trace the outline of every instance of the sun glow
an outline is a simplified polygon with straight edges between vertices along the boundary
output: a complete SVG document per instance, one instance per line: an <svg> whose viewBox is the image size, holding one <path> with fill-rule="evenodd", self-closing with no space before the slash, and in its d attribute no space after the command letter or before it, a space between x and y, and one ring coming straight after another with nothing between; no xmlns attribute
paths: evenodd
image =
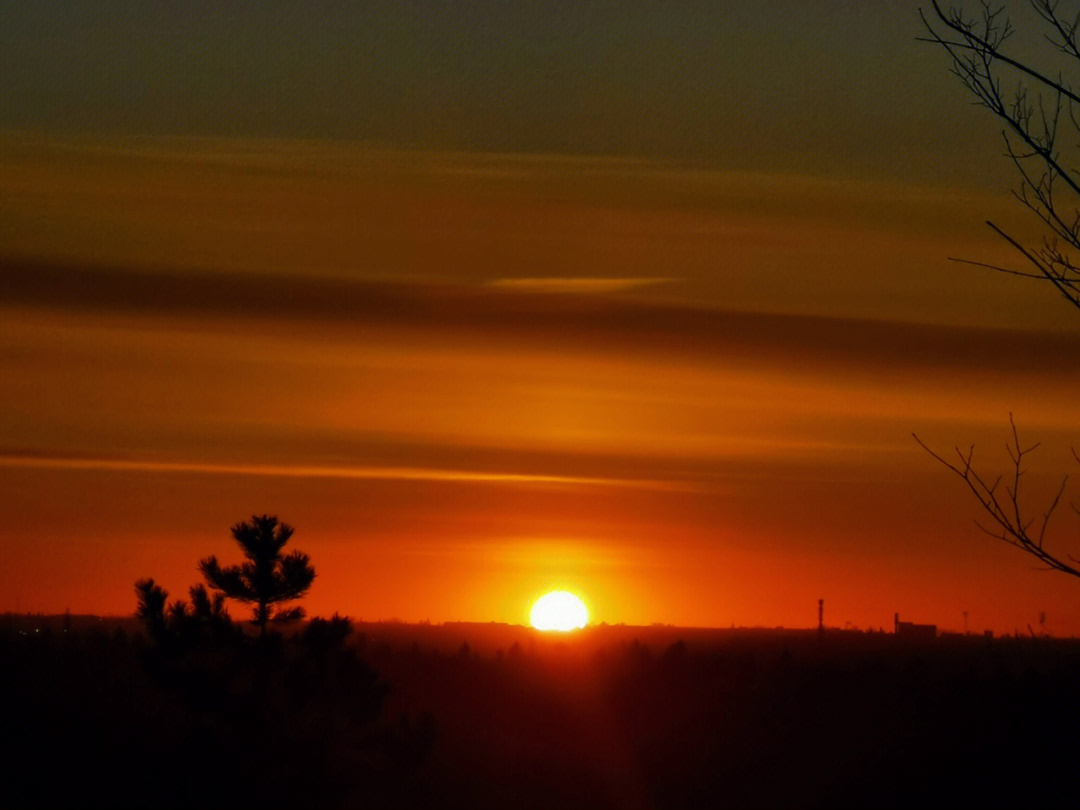
<svg viewBox="0 0 1080 810"><path fill-rule="evenodd" d="M533 628L544 631L560 631L564 632L585 627L588 623L589 617L588 610L580 598L573 594L565 591L554 591L544 595L535 602L530 613L530 622Z"/></svg>

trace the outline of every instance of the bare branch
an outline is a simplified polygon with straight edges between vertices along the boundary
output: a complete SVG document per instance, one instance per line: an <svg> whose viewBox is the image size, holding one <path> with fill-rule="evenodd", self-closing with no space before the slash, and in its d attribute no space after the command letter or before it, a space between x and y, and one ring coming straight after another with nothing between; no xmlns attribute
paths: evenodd
<svg viewBox="0 0 1080 810"><path fill-rule="evenodd" d="M929 36L920 39L941 47L950 58L950 70L980 105L985 107L1004 123L1005 155L1017 171L1020 183L1013 193L1019 203L1033 213L1047 230L1039 247L1027 247L992 222L985 223L1021 256L1026 267L1020 270L976 261L950 259L1020 277L1048 281L1073 306L1080 309L1080 264L1069 251L1080 251L1080 173L1078 155L1066 161L1060 147L1080 151L1080 98L1060 72L1055 79L1049 73L1002 51L1014 30L1002 7L981 0L975 16L966 16L962 9L943 10L938 0L929 0L933 13L918 12ZM915 436L916 441L932 457L965 482L984 512L984 522L975 521L980 530L1033 556L1048 569L1080 577L1080 560L1068 554L1058 555L1047 548L1049 522L1063 499L1069 476L1065 476L1044 510L1029 510L1022 504L1022 486L1027 458L1040 445L1022 446L1016 425L1010 413L1011 441L1005 445L1012 467L989 483L973 466L974 449L956 451L958 461L947 460ZM1059 0L1027 0L1046 30L1043 37L1080 70L1080 10L1069 18L1059 11ZM1007 99L1003 91L1003 80L1009 81L1011 95Z"/></svg>
<svg viewBox="0 0 1080 810"><path fill-rule="evenodd" d="M1080 261L1073 259L1068 250L1080 251L1080 212L1076 204L1080 194L1080 168L1071 168L1062 153L1062 146L1073 151L1080 147L1080 96L1060 71L1056 76L1003 51L1014 30L1002 7L983 0L973 17L954 7L945 12L938 0L930 0L931 12L918 12L928 35L918 39L940 46L950 58L950 70L971 94L976 103L989 109L1004 125L1005 154L1018 172L1020 183L1013 196L1039 219L1050 233L1039 248L1026 248L991 224L1035 269L1036 273L993 267L1000 271L1025 277L1048 279L1072 305L1080 309ZM1065 18L1057 0L1028 0L1038 20L1047 27L1044 35L1056 49L1080 63L1080 13ZM1007 96L1004 85L1012 85Z"/></svg>
<svg viewBox="0 0 1080 810"><path fill-rule="evenodd" d="M1046 281L1047 280L1044 274L1021 271L992 264L955 257L948 257L949 261L985 268L1009 275L1014 275L1026 278Z"/></svg>
<svg viewBox="0 0 1080 810"><path fill-rule="evenodd" d="M1080 563L1070 555L1059 556L1045 548L1046 532L1051 518L1062 500L1069 478L1065 476L1047 508L1036 517L1026 517L1021 502L1021 480L1025 472L1024 468L1025 458L1039 447L1038 443L1025 448L1020 444L1019 435L1011 413L1012 443L1005 446L1012 463L1010 478L998 476L991 485L973 467L974 447L970 448L966 453L955 447L959 463L951 462L931 448L916 435L912 434L916 442L933 458L964 481L991 522L988 526L976 520L975 525L987 535L1016 547L1036 558L1049 570L1056 570L1080 578ZM999 496L999 487L1005 479L1004 494Z"/></svg>
<svg viewBox="0 0 1080 810"><path fill-rule="evenodd" d="M931 37L922 41L930 41L958 51L968 50L980 55L981 60L995 59L1034 79L1049 88L1064 95L1074 101L1080 102L1080 96L1031 67L1002 54L999 47L1012 31L1007 19L999 29L995 27L997 12L988 11L989 7L984 4L984 35L978 34L973 23L964 21L958 11L946 16L936 0L930 1L940 21L948 28L960 35L961 41L949 41L940 36L920 9L919 13L925 26L931 32Z"/></svg>

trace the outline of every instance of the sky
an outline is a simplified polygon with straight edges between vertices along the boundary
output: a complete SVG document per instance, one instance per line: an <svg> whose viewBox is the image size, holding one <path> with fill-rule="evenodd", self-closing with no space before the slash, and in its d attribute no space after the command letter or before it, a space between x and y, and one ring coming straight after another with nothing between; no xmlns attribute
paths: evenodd
<svg viewBox="0 0 1080 810"><path fill-rule="evenodd" d="M124 614L134 610L134 580L151 575L177 597L198 580L198 559L240 560L228 529L253 514L273 513L297 528L291 545L310 554L318 576L305 603L311 613L413 621L526 621L532 600L555 587L579 592L599 623L812 627L821 597L830 626L890 627L894 616L958 630L1025 631L1045 612L1048 632L1080 634L1080 584L979 533L977 503L911 436L945 452L974 445L979 468L1004 471L1011 413L1024 441L1042 443L1023 482L1033 512L1045 508L1063 474L1075 472L1073 408L1080 386L1078 314L1039 285L949 260L1015 263L987 218L1030 240L1039 233L1013 199L996 123L969 103L941 55L922 42L916 2L622 3L493 2L269 3L208 4L0 2L0 159L0 610ZM1067 552L1077 516L1064 508L1052 524L1051 541Z"/></svg>

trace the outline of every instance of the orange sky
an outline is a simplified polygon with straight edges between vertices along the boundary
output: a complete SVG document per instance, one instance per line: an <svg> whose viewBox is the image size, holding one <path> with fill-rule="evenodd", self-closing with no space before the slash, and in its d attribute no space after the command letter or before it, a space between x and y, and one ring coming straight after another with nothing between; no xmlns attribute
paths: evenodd
<svg viewBox="0 0 1080 810"><path fill-rule="evenodd" d="M966 609L973 629L1027 627L1045 609L1051 631L1080 632L1074 585L976 533L972 502L910 439L913 430L939 448L976 441L990 465L1000 464L1010 410L1026 434L1047 444L1029 480L1035 496L1072 464L1067 454L1080 378L1062 356L1080 357L1080 337L1040 291L946 263L948 253L991 258L1007 254L965 216L972 206L1009 209L1003 200L950 188L708 171L627 162L418 154L293 142L145 142L137 149L9 136L3 165L4 287L0 325L0 476L4 501L3 609L129 613L134 579L151 574L178 595L197 579L198 558L235 556L227 528L253 513L272 512L296 526L295 546L311 554L319 576L306 604L314 614L338 611L367 619L524 621L532 597L557 586L583 593L599 622L810 626L822 596L830 623L887 627L894 613L958 629Z"/></svg>
<svg viewBox="0 0 1080 810"><path fill-rule="evenodd" d="M1042 507L1073 460L1080 341L1075 312L1037 284L946 260L1013 263L1011 250L983 225L990 218L1026 240L1040 235L1008 194L1012 178L992 121L972 108L939 53L919 42L918 1L779 0L768 5L689 0L678 5L601 0L568 10L560 0L336 4L319 8L285 0L250 5L122 3L104 17L92 6L44 1L2 7L0 15L0 293L0 610L131 613L135 579L152 575L178 596L196 581L199 558L236 559L228 528L255 513L272 513L296 526L294 545L310 554L318 573L306 607L366 619L525 621L532 598L553 587L580 591L599 622L813 626L820 597L830 625L889 626L894 614L955 629L1025 630L1045 610L1049 632L1080 634L1078 584L979 534L973 500L910 437L914 431L939 450L974 443L988 471L1002 466L1010 412L1026 438L1043 443L1026 478L1033 510ZM1043 46L1022 14L1013 43L1021 56ZM1063 508L1052 541L1067 551L1076 517Z"/></svg>

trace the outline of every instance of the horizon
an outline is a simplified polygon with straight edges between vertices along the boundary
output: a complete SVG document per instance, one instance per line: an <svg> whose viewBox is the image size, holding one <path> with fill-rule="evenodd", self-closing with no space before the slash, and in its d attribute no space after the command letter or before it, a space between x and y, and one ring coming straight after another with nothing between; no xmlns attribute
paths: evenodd
<svg viewBox="0 0 1080 810"><path fill-rule="evenodd" d="M583 626L565 630L540 628L528 623L460 620L431 621L426 619L407 621L396 618L363 618L337 614L332 618L348 620L354 632L376 627L430 629L450 632L464 629L522 631L558 646L584 640L600 632L609 631L627 632L644 631L645 637L631 639L647 646L656 642L649 634L692 634L689 638L675 637L676 641L693 641L696 635L741 633L818 635L897 636L896 628L876 627L858 627L851 623L796 626L731 625L727 626L687 626L658 622L647 624L630 624L622 622L590 622ZM991 639L1000 641L1021 640L1078 641L1080 636L1036 632L1033 627L1015 628L1007 633L996 633L989 629L968 629L944 627L932 623L925 625L915 622L916 627L934 627L935 635L931 638L902 638L901 644L910 644L913 640L923 644L960 639L973 641ZM41 620L47 623L62 623L68 621L124 622L141 627L144 621L134 614L43 613L6 611L0 613L0 620ZM308 615L279 626L276 632L289 637L303 632L302 628L313 621L327 621L327 616ZM484 638L468 637L462 639L478 652L502 650L499 646L484 645ZM231 622L242 627L255 624L252 620L230 615Z"/></svg>

